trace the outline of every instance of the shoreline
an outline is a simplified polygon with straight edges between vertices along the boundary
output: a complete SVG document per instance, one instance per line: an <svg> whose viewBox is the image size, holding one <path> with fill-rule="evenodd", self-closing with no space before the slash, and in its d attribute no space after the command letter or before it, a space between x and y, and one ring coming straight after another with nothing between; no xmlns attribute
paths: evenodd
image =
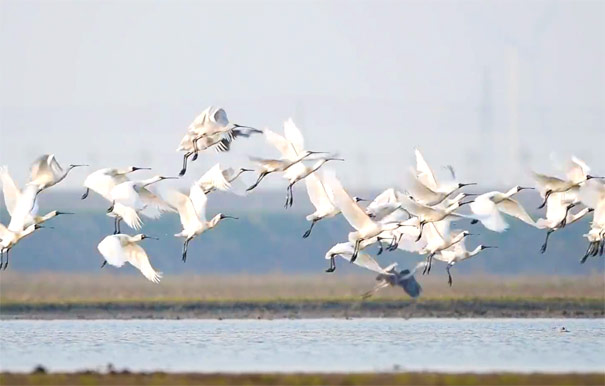
<svg viewBox="0 0 605 386"><path fill-rule="evenodd" d="M605 305L601 299L573 299L551 298L545 299L501 298L472 298L470 299L423 299L418 301L382 299L363 301L355 299L299 299L265 300L155 300L52 302L37 303L11 302L0 304L0 320L39 319L226 319L279 319L346 318L374 317L385 318L605 318Z"/></svg>
<svg viewBox="0 0 605 386"><path fill-rule="evenodd" d="M290 385L313 384L348 385L425 385L446 384L521 385L602 385L605 373L567 373L561 374L539 373L443 373L433 372L340 374L330 373L241 373L237 374L223 373L166 373L162 372L144 373L132 373L128 371L101 373L90 371L74 373L47 373L40 369L31 373L0 373L0 384L21 385L70 384L140 385L145 384L163 384L182 385L205 384L238 385L242 384L259 385Z"/></svg>

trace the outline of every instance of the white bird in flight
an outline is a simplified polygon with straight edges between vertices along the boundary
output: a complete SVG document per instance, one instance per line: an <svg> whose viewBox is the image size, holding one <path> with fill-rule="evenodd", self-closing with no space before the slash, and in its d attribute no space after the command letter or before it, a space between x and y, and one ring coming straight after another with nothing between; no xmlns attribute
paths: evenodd
<svg viewBox="0 0 605 386"><path fill-rule="evenodd" d="M497 232L502 232L508 229L509 225L503 217L501 213L517 218L530 225L535 227L535 222L523 207L523 206L511 197L522 190L534 188L515 186L505 193L494 191L479 195L469 206L473 214L471 217L474 219L471 223L475 223L479 220L488 229Z"/></svg>
<svg viewBox="0 0 605 386"><path fill-rule="evenodd" d="M208 194L216 190L227 191L233 191L233 193L240 195L245 195L245 190L246 188L242 182L238 179L243 173L253 171L253 169L241 168L236 171L232 168L222 169L219 163L217 163L210 169L199 179L197 180L196 184L201 187L205 194ZM232 184L236 182L237 179L238 184L234 190Z"/></svg>
<svg viewBox="0 0 605 386"><path fill-rule="evenodd" d="M34 224L30 225L23 230L16 231L12 231L8 229L2 224L0 224L0 269L4 270L8 267L9 261L9 252L19 241L32 233L36 230L42 227L42 226L38 224ZM2 264L5 258L4 267Z"/></svg>
<svg viewBox="0 0 605 386"><path fill-rule="evenodd" d="M562 193L579 186L585 182L592 179L603 179L603 177L596 177L589 174L590 169L586 163L576 157L572 157L566 173L566 180L534 172L533 175L540 193L544 199L543 203L537 208L540 209L545 206L550 195L554 193Z"/></svg>
<svg viewBox="0 0 605 386"><path fill-rule="evenodd" d="M157 271L151 266L148 255L145 251L138 243L144 239L157 239L143 234L139 234L132 236L125 234L117 234L107 236L98 244L97 248L105 259L101 267L104 267L107 263L116 267L121 267L127 262L135 267L149 280L155 283L159 283L163 273Z"/></svg>
<svg viewBox="0 0 605 386"><path fill-rule="evenodd" d="M183 230L175 235L175 237L181 237L185 239L183 247L182 258L183 262L186 261L188 246L189 242L206 231L215 227L222 219L237 219L237 217L229 216L220 213L215 216L209 221L206 220L206 215L207 197L201 187L194 183L190 189L189 196L175 190L167 192L165 196L166 202L178 211Z"/></svg>
<svg viewBox="0 0 605 386"><path fill-rule="evenodd" d="M343 215L349 223L356 231L349 233L348 239L354 246L354 252L351 258L351 263L356 260L360 248L360 244L364 241L378 237L381 233L392 231L402 226L408 225L400 222L386 223L373 221L351 196L345 191L340 182L333 173L325 173L326 186L329 191L330 197L333 197L334 204L339 208Z"/></svg>
<svg viewBox="0 0 605 386"><path fill-rule="evenodd" d="M139 170L150 170L150 168L132 166L124 169L106 168L97 170L87 176L84 181L83 185L86 189L81 198L83 200L87 198L91 190L100 195L110 202L112 201L111 192L114 187L124 182L130 181L126 175Z"/></svg>
<svg viewBox="0 0 605 386"><path fill-rule="evenodd" d="M147 188L150 185L163 180L172 179L176 179L176 177L166 177L157 175L151 178L139 181L127 181L119 184L112 188L110 195L112 204L107 211L108 214L116 217L116 221L114 229L114 233L120 233L120 221L124 220L129 227L136 230L140 229L142 222L138 214L141 213L147 217L152 218L158 218L162 212L172 211L171 207L165 203L162 199Z"/></svg>
<svg viewBox="0 0 605 386"><path fill-rule="evenodd" d="M451 277L450 269L457 263L468 259L475 256L483 250L498 247L492 246L479 245L471 251L466 250L465 242L466 241L462 240L449 248L441 251L434 255L433 259L447 263L446 270L448 277L448 283L451 287L453 282Z"/></svg>

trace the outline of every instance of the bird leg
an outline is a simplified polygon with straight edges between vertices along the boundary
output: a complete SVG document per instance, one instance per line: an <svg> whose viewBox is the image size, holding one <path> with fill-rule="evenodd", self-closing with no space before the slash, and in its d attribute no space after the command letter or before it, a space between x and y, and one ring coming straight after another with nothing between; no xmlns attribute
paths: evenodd
<svg viewBox="0 0 605 386"><path fill-rule="evenodd" d="M333 255L330 259L330 267L324 272L330 273L334 272L336 268L335 261L335 259Z"/></svg>
<svg viewBox="0 0 605 386"><path fill-rule="evenodd" d="M605 240L601 240L600 245L600 250L599 255L602 256L605 252Z"/></svg>
<svg viewBox="0 0 605 386"><path fill-rule="evenodd" d="M425 223L423 222L421 222L419 226L419 234L416 240L414 241L418 242L421 239L423 230Z"/></svg>
<svg viewBox="0 0 605 386"><path fill-rule="evenodd" d="M264 172L260 173L258 178L256 182L252 185L245 190L248 191L249 191L257 187L258 185L265 176L269 174L269 172L262 171Z"/></svg>
<svg viewBox="0 0 605 386"><path fill-rule="evenodd" d="M303 234L303 238L307 238L309 237L314 226L317 221L319 221L319 219L314 219L311 224L307 231Z"/></svg>
<svg viewBox="0 0 605 386"><path fill-rule="evenodd" d="M355 243L353 255L352 254L350 262L353 263L357 258L359 251L360 245L363 240L364 239L357 239Z"/></svg>
<svg viewBox="0 0 605 386"><path fill-rule="evenodd" d="M182 257L182 261L185 262L186 260L187 254L188 244L190 240L191 239L187 238L184 243Z"/></svg>
<svg viewBox="0 0 605 386"><path fill-rule="evenodd" d="M430 271L432 263L432 258L434 254L435 253L431 253L426 259L427 264L425 264L423 272L423 275L431 273L430 272Z"/></svg>
<svg viewBox="0 0 605 386"><path fill-rule="evenodd" d="M540 250L543 255L546 252L547 246L548 241L551 234L551 233L555 231L551 229L550 228L547 232L546 238L545 241Z"/></svg>
<svg viewBox="0 0 605 386"><path fill-rule="evenodd" d="M104 260L100 268L104 268L104 266L108 263L106 262L108 261Z"/></svg>
<svg viewBox="0 0 605 386"><path fill-rule="evenodd" d="M81 197L82 200L86 199L88 197L89 191L91 189L87 188L86 189L82 196Z"/></svg>
<svg viewBox="0 0 605 386"><path fill-rule="evenodd" d="M546 204L550 195L553 193L551 192L553 191L549 190L547 191L546 191L544 200L543 203L536 209L542 209Z"/></svg>
<svg viewBox="0 0 605 386"><path fill-rule="evenodd" d="M448 276L448 283L451 288L453 282L452 280L452 277L450 271L450 267L451 269L452 265L448 263L447 267L446 265L446 269Z"/></svg>
<svg viewBox="0 0 605 386"><path fill-rule="evenodd" d="M10 249L6 249L5 252L5 263L3 268L1 269L5 270L7 269L9 262L9 253Z"/></svg>
<svg viewBox="0 0 605 386"><path fill-rule="evenodd" d="M4 253L4 249L3 249L1 250L0 251L0 269L2 268L3 264Z"/></svg>
<svg viewBox="0 0 605 386"><path fill-rule="evenodd" d="M389 251L394 251L397 249L403 235L404 234L400 234L397 238L394 237L391 243L387 249Z"/></svg>
<svg viewBox="0 0 605 386"><path fill-rule="evenodd" d="M118 230L118 217L115 217L114 220L114 231L113 233L114 235L119 233Z"/></svg>
<svg viewBox="0 0 605 386"><path fill-rule="evenodd" d="M184 176L186 172L187 167L187 163L189 156L190 156L194 153L192 152L188 152L184 154L183 158L183 162L181 171L179 172L179 176Z"/></svg>
<svg viewBox="0 0 605 386"><path fill-rule="evenodd" d="M588 257L592 254L594 250L595 244L594 242L590 242L589 245L589 246L585 254L580 261L581 264L584 264ZM598 246L597 244L597 248L598 250Z"/></svg>
<svg viewBox="0 0 605 386"><path fill-rule="evenodd" d="M286 200L284 207L287 209L287 208L292 206L292 184L289 184L286 190L287 191Z"/></svg>

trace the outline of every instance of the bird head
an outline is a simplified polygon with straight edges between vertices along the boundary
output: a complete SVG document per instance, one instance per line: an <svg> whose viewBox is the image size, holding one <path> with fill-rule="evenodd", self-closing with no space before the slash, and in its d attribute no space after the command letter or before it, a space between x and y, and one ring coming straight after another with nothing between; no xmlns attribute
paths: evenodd
<svg viewBox="0 0 605 386"><path fill-rule="evenodd" d="M369 201L369 200L355 196L354 195L353 200L356 202Z"/></svg>
<svg viewBox="0 0 605 386"><path fill-rule="evenodd" d="M140 170L151 170L151 168L147 167L142 167L130 166L128 169L129 172L132 172Z"/></svg>

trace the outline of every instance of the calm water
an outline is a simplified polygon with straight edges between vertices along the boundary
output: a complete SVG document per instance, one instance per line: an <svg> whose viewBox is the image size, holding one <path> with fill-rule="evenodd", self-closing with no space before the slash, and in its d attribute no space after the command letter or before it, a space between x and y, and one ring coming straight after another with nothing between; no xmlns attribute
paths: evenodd
<svg viewBox="0 0 605 386"><path fill-rule="evenodd" d="M320 319L316 320L174 320L14 321L0 321L0 369L15 371L30 371L35 365L42 364L51 371L89 369L102 370L110 362L118 369L213 372L220 371L238 372L253 371L316 371L321 372L413 370L472 371L605 371L605 321L596 319L578 320L532 319L362 319L348 320ZM563 334L557 330L563 325L571 332Z"/></svg>

